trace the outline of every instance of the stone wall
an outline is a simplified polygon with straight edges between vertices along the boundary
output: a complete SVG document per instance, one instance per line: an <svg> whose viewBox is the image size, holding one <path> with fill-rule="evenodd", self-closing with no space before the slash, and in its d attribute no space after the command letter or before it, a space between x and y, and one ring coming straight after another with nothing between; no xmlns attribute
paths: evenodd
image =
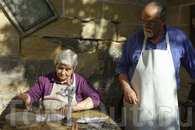
<svg viewBox="0 0 195 130"><path fill-rule="evenodd" d="M170 26L181 29L182 30L189 36L190 30L190 6L195 4L195 1L193 0L189 0L185 1L181 0L173 0L171 1L167 1L167 7L169 12L168 16L167 25ZM186 101L187 99L189 90L191 86L189 83L193 82L193 81L190 77L186 71L182 66L180 70L181 84L181 86L179 90L178 91L179 100L182 101Z"/></svg>
<svg viewBox="0 0 195 130"><path fill-rule="evenodd" d="M193 0L185 0L187 1L179 0L170 0L172 1L167 1L167 7L169 12L168 16L167 25L170 26L183 30L188 36L189 38L190 32L190 6L195 4L195 1ZM178 92L178 97L179 101L184 102L186 102L188 98L189 91L191 87L190 83L194 82L194 80L192 80L187 72L184 68L185 67L181 66L180 71L181 84L179 89ZM182 119L183 115L184 110L181 106L181 117ZM195 125L193 125L191 129L195 129ZM193 120L193 124L195 124L195 120ZM194 114L193 119L195 119L195 115Z"/></svg>
<svg viewBox="0 0 195 130"><path fill-rule="evenodd" d="M16 29L7 18L3 10L3 6L0 6L0 77L0 91L1 95L0 116L1 123L5 122L4 115L10 110L6 111L10 103L19 93L19 88L21 88L25 91L32 87L37 80L39 76L55 70L53 62L56 56L61 50L69 48L76 52L78 55L78 65L75 71L79 74L84 76L101 94L102 102L105 106L108 113L115 121L118 117L118 111L117 107L122 94L122 90L118 79L115 75L118 61L121 55L123 46L126 39L134 32L142 28L142 25L138 24L144 4L152 0L72 0L64 0L65 4L63 5L63 0L50 0L60 17L36 31L25 37L21 37ZM180 0L180 2L174 1L158 0L167 3L169 11L169 17L167 24L181 29L189 35L189 20L186 19L189 17L189 5L194 4L192 0L187 3ZM188 92L189 88L188 82L191 81L184 70L182 68L181 73L182 86L188 86L188 89L182 88L185 94L181 93L182 98L186 99L186 93ZM39 106L39 102L35 104Z"/></svg>

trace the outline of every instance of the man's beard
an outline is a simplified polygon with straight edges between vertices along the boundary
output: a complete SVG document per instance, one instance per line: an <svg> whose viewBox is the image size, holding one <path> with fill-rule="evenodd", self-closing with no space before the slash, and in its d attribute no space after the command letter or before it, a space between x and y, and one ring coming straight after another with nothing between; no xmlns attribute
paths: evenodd
<svg viewBox="0 0 195 130"><path fill-rule="evenodd" d="M154 35L153 31L149 29L144 29L144 35L149 38L153 37Z"/></svg>

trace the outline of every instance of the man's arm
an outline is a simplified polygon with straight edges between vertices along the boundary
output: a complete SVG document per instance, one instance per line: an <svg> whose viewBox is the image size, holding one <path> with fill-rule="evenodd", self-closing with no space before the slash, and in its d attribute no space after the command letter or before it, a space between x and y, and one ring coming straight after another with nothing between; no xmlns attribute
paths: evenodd
<svg viewBox="0 0 195 130"><path fill-rule="evenodd" d="M136 94L132 88L131 89L127 74L123 73L121 73L118 75L119 79L120 83L121 83L124 94L124 98L127 103L136 104L136 103L138 100Z"/></svg>

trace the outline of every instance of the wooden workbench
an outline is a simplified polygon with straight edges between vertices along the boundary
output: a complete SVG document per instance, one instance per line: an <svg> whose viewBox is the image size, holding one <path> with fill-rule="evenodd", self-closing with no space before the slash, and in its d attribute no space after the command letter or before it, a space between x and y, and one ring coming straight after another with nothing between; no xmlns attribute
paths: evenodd
<svg viewBox="0 0 195 130"><path fill-rule="evenodd" d="M18 128L14 127L11 127L8 122L5 124L2 130L16 130L20 129L27 130L71 130L71 127L66 127L68 126L61 125L60 121L56 122L36 122L36 126L26 127L28 126L23 126ZM82 117L87 118L85 117L91 118L95 118L95 117L99 118L106 117L108 116L108 118L105 122L116 126L116 130L121 130L119 126L107 115L106 112L98 110L87 110L85 111L73 112L71 116L74 121L76 121ZM77 130L81 130L83 126L87 125L85 124L79 124L81 123L77 124ZM46 112L42 111L39 111L35 113L48 113L53 114L58 112L55 111ZM25 110L21 109L14 109L10 112L22 112Z"/></svg>

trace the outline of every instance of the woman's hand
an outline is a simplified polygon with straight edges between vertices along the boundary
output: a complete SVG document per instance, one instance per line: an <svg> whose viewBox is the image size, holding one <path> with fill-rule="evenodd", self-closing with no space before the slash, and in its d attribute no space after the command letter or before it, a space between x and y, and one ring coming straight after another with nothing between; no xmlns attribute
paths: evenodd
<svg viewBox="0 0 195 130"><path fill-rule="evenodd" d="M68 104L66 104L61 110L60 114L63 115L67 114L68 110ZM78 106L76 105L71 105L71 112L77 111L80 110Z"/></svg>
<svg viewBox="0 0 195 130"><path fill-rule="evenodd" d="M94 107L92 99L89 97L84 100L80 102L75 105L71 105L71 112L82 110L92 109ZM66 104L61 110L60 114L62 115L67 114L68 108L68 104Z"/></svg>
<svg viewBox="0 0 195 130"><path fill-rule="evenodd" d="M25 104L25 103L28 99L28 94L20 94L17 99L18 99L18 102L22 103L20 104Z"/></svg>
<svg viewBox="0 0 195 130"><path fill-rule="evenodd" d="M29 108L30 104L29 106L30 100L30 96L27 94L22 93L17 97L19 98L17 98L19 103L23 104L28 108L26 109L31 109Z"/></svg>
<svg viewBox="0 0 195 130"><path fill-rule="evenodd" d="M138 101L136 94L131 88L127 89L126 89L124 93L124 98L126 102L132 104L136 104Z"/></svg>
<svg viewBox="0 0 195 130"><path fill-rule="evenodd" d="M67 83L69 86L73 85L73 83L71 79L69 79L68 78Z"/></svg>

